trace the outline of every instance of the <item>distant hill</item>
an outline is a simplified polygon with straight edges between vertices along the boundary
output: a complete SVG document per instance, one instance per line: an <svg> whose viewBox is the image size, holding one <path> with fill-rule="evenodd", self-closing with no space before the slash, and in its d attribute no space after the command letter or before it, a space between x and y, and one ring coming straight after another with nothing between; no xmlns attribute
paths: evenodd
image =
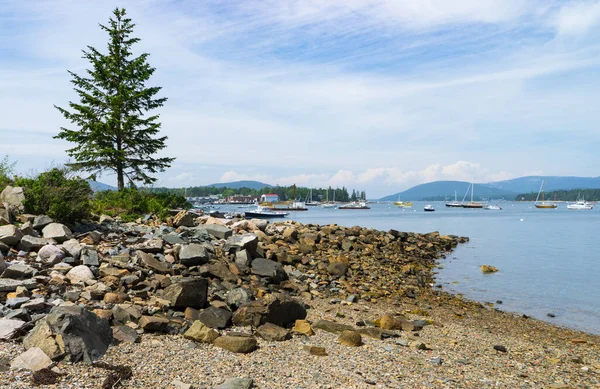
<svg viewBox="0 0 600 389"><path fill-rule="evenodd" d="M224 187L233 189L248 188L256 190L262 189L266 187L273 187L271 185L256 181L233 181L235 182L218 183L207 185L205 186L208 187L222 188Z"/></svg>
<svg viewBox="0 0 600 389"><path fill-rule="evenodd" d="M117 190L117 188L110 185L95 181L91 180L87 180L93 192L109 190Z"/></svg>
<svg viewBox="0 0 600 389"><path fill-rule="evenodd" d="M480 200L481 198L513 200L518 194L535 192L537 193L543 180L545 182L544 189L546 192L554 190L567 190L577 188L583 188L596 189L600 188L600 177L572 177L550 176L528 176L502 181L486 183L475 183L474 192L474 200ZM382 198L381 201L412 200L442 200L448 198L454 199L455 190L459 200L462 200L470 183L462 181L437 181L418 185L405 191L390 195ZM466 198L470 198L470 191Z"/></svg>

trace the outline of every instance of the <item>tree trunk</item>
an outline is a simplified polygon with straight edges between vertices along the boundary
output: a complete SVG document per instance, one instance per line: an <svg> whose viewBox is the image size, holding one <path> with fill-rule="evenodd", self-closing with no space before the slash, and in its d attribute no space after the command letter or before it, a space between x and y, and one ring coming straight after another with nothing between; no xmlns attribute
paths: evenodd
<svg viewBox="0 0 600 389"><path fill-rule="evenodd" d="M124 189L124 177L123 173L122 168L118 168L117 175L117 180L118 190L120 191Z"/></svg>

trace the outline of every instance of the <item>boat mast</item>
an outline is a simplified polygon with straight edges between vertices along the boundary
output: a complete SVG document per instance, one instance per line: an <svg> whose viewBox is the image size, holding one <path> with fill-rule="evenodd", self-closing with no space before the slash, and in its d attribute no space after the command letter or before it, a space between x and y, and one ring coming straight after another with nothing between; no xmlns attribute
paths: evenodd
<svg viewBox="0 0 600 389"><path fill-rule="evenodd" d="M539 199L540 193L542 193L542 202L543 200L543 191L542 191L544 183L544 180L542 180L542 183L538 192L538 195L537 195L535 203L537 203Z"/></svg>

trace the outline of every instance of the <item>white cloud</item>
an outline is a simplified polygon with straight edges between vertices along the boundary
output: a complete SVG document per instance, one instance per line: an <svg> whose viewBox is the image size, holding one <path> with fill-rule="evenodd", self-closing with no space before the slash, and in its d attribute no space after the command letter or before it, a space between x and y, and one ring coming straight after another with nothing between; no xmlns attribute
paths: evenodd
<svg viewBox="0 0 600 389"><path fill-rule="evenodd" d="M600 1L586 1L582 2L569 3L562 7L561 8L556 18L556 23L559 35L566 36L579 36L585 34L600 23Z"/></svg>

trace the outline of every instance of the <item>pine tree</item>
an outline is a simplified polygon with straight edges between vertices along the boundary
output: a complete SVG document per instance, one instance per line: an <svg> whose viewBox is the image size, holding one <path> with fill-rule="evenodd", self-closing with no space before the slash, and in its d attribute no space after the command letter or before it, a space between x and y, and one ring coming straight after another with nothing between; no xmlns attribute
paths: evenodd
<svg viewBox="0 0 600 389"><path fill-rule="evenodd" d="M113 171L117 176L118 190L125 189L125 176L132 185L137 181L149 185L157 180L149 174L164 171L175 158L155 158L154 155L165 147L166 136L156 138L161 126L158 115L147 115L149 111L162 106L168 98L155 98L161 87L146 87L145 84L156 70L147 63L148 53L134 57L130 48L141 39L131 37L135 25L126 15L125 9L115 8L107 26L100 25L101 29L109 33L108 53L104 54L89 45L82 55L92 64L84 77L69 71L72 78L71 82L80 99L79 103L69 102L71 111L55 106L77 129L69 129L62 127L57 137L77 144L66 152L76 161L68 164L77 170L89 172L92 178L105 171Z"/></svg>

